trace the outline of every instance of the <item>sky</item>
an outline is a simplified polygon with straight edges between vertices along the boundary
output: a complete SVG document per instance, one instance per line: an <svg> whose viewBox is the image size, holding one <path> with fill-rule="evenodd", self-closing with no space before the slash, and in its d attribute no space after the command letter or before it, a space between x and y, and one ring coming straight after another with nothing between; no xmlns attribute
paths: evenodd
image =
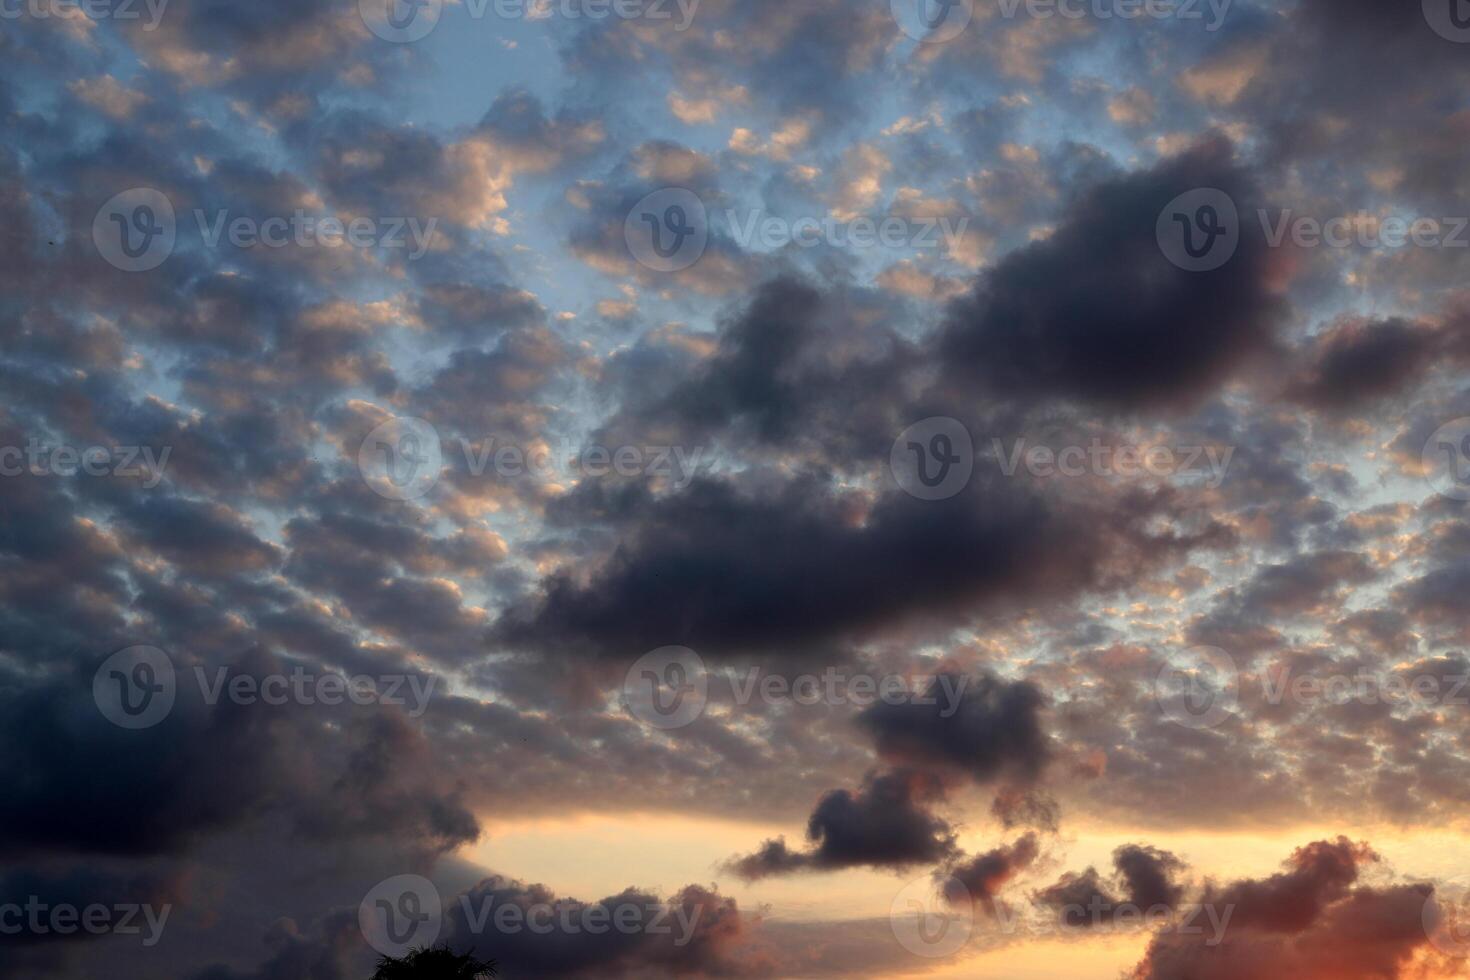
<svg viewBox="0 0 1470 980"><path fill-rule="evenodd" d="M378 960L441 946L519 978L952 978L1432 980L1470 975L1470 383L1470 5L1458 0L0 0L0 977L142 980L371 980Z"/></svg>

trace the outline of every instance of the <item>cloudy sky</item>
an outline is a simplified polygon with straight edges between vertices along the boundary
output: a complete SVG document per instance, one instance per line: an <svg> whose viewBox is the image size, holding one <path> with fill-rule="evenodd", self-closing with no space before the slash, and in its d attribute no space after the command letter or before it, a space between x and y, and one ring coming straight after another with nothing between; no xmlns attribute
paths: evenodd
<svg viewBox="0 0 1470 980"><path fill-rule="evenodd" d="M497 962L504 977L1273 978L1449 978L1470 970L1470 526L1470 154L1470 3L1447 0L2 0L0 46L0 976L181 980L368 980L377 957L437 943Z"/></svg>

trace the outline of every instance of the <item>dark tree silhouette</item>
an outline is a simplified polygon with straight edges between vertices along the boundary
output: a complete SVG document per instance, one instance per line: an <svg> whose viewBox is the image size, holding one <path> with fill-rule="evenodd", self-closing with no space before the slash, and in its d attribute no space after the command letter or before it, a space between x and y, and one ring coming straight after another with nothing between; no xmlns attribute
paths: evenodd
<svg viewBox="0 0 1470 980"><path fill-rule="evenodd" d="M375 972L370 980L483 980L497 976L495 961L478 961L469 954L458 954L448 947L442 946L414 948L401 957L383 956L379 961Z"/></svg>

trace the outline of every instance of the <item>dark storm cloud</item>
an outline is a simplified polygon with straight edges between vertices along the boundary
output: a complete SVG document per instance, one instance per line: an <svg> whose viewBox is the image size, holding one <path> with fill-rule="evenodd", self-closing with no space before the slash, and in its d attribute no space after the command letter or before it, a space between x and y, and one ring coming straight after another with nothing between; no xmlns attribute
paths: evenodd
<svg viewBox="0 0 1470 980"><path fill-rule="evenodd" d="M1037 686L1025 681L1010 682L986 673L976 677L952 679L949 689L963 691L956 706L943 700L940 678L935 678L921 696L905 702L875 704L858 716L857 723L873 736L878 754L910 766L960 770L980 784L1007 779L1024 784L1037 780L1051 755L1051 744L1041 721L1046 698Z"/></svg>
<svg viewBox="0 0 1470 980"><path fill-rule="evenodd" d="M557 896L544 886L493 876L482 881L446 906L447 941L457 949L494 961L507 975L582 980L609 977L739 976L752 973L752 965L742 962L738 947L747 926L735 901L698 885L689 885L667 900L633 888L592 903ZM519 911L518 928L498 927L497 918L507 906Z"/></svg>
<svg viewBox="0 0 1470 980"><path fill-rule="evenodd" d="M148 855L180 853L209 833L244 824L270 811L286 813L299 834L322 840L395 837L434 852L475 838L479 831L453 784L428 770L429 747L422 733L389 707L345 705L332 709L339 723L331 729L316 723L315 714L329 709L323 705L238 703L226 695L210 706L192 668L200 665L209 683L243 674L257 678L290 670L288 664L256 650L229 665L175 659L178 701L170 715L154 727L131 732L108 722L92 699L92 665L83 665L63 683L40 685L15 680L4 688L4 721L0 733L0 782L10 788L0 801L0 844L7 853L90 853ZM114 807L118 799L147 800L147 806ZM318 766L341 774L326 779Z"/></svg>
<svg viewBox="0 0 1470 980"><path fill-rule="evenodd" d="M801 480L772 491L748 493L714 479L697 479L678 496L656 497L638 486L609 491L587 485L553 512L553 519L607 524L620 534L620 548L588 576L557 573L542 582L539 595L516 605L494 624L491 641L510 647L626 657L675 642L713 653L786 651L796 653L828 639L890 625L917 611L950 616L988 600L1021 596L1032 602L1090 588L1110 588L1157 562L1225 541L1221 528L1211 526L1195 534L1151 534L1144 529L1152 515L1168 508L1166 500L1136 497L1122 501L1112 513L1089 515L1084 505L1063 510L978 473L969 490L945 501L924 501L892 492L879 500L858 524L860 500L844 500L813 479Z"/></svg>
<svg viewBox="0 0 1470 980"><path fill-rule="evenodd" d="M716 350L705 360L683 367L692 376L668 390L658 379L673 355L648 342L614 362L615 377L626 385L625 407L606 424L610 433L671 427L683 440L698 445L716 438L734 443L798 448L841 460L884 453L898 417L905 378L924 366L917 348L894 331L891 321L897 311L880 304L877 296L855 289L822 290L791 275L764 282L748 303L735 310L721 326Z"/></svg>
<svg viewBox="0 0 1470 980"><path fill-rule="evenodd" d="M1154 228L1161 212L1174 197L1203 186L1225 190L1245 215L1258 198L1251 175L1232 159L1233 146L1218 137L1148 171L1105 182L1083 193L1067 210L1053 236L1005 256L952 311L938 350L955 385L979 384L985 392L1025 399L1037 396L1094 403L1123 409L1202 400L1247 357L1268 348L1284 305L1268 290L1266 243L1243 223L1239 251L1216 271L1197 273L1175 268L1161 252Z"/></svg>
<svg viewBox="0 0 1470 980"><path fill-rule="evenodd" d="M900 868L920 863L937 863L955 851L955 838L949 824L928 809L943 798L940 783L914 770L898 770L888 773L868 775L859 791L833 790L821 799L808 820L807 835L810 846L804 851L791 851L783 838L768 840L755 853L729 861L727 869L748 881L800 871L827 871L862 866Z"/></svg>
<svg viewBox="0 0 1470 980"><path fill-rule="evenodd" d="M1288 862L1286 871L1266 879L1249 879L1206 891L1199 901L1234 910L1220 942L1208 942L1208 929L1191 935L1184 930L1165 930L1154 937L1144 958L1130 975L1137 980L1212 980L1255 975L1287 975L1308 980L1388 980L1417 975L1409 970L1410 959L1429 949L1424 917L1426 903L1435 889L1429 885L1355 886L1362 865L1377 859L1367 847L1340 838L1335 841L1319 841L1299 849Z"/></svg>
<svg viewBox="0 0 1470 980"><path fill-rule="evenodd" d="M1432 367L1446 366L1463 360L1470 350L1461 327L1408 322L1400 317L1381 320L1346 320L1313 339L1309 364L1291 388L1291 395L1307 404L1328 409L1347 409L1397 394Z"/></svg>
<svg viewBox="0 0 1470 980"><path fill-rule="evenodd" d="M274 953L255 970L242 971L223 966L210 967L192 975L188 980L348 980L355 977L354 961L361 961L362 940L355 910L339 910L328 915L322 924L318 934L304 934L293 920L284 917L273 924L265 937L265 943Z"/></svg>
<svg viewBox="0 0 1470 980"><path fill-rule="evenodd" d="M1009 845L1001 845L972 859L950 867L944 873L941 884L947 901L955 905L962 905L967 902L979 903L984 909L989 909L1005 885L1033 864L1040 853L1040 844L1035 833L1028 833Z"/></svg>
<svg viewBox="0 0 1470 980"><path fill-rule="evenodd" d="M1160 907L1174 909L1179 905L1185 893L1185 886L1175 879L1186 867L1185 863L1170 852L1146 845L1130 844L1118 847L1112 855L1116 874L1112 883L1106 882L1095 868L1065 874L1059 881L1035 894L1032 901L1056 912L1062 925L1094 927L1108 923L1115 917L1127 919Z"/></svg>

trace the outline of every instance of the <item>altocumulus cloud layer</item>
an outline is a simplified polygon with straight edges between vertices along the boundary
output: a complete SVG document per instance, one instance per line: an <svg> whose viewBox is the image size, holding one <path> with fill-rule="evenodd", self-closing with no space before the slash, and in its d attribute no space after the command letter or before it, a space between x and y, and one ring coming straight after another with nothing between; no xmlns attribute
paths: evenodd
<svg viewBox="0 0 1470 980"><path fill-rule="evenodd" d="M1466 969L1466 867L1399 845L1432 831L1462 842L1469 775L1470 323L1469 31L1462 4L1315 0L1172 5L723 0L630 4L120 1L0 6L0 976L174 980L367 980L379 955L438 940L520 977L904 976L1007 952L1060 930L1102 978L1447 978ZM650 816L692 828L738 823L693 856L703 875L584 891L534 867L483 867L470 853L516 822ZM1270 839L1255 863L1191 843L1226 831ZM966 931L952 947L910 926L913 907ZM848 901L876 878L883 902Z"/></svg>

